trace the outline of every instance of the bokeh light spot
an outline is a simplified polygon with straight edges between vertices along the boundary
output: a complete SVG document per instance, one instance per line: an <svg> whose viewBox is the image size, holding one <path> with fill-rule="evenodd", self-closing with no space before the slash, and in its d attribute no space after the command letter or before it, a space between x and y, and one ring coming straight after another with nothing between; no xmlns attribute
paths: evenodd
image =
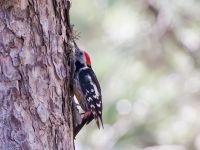
<svg viewBox="0 0 200 150"><path fill-rule="evenodd" d="M132 108L132 105L130 101L128 100L124 100L126 99L122 100L119 100L117 103L116 108L119 114L124 115L126 115L130 113Z"/></svg>

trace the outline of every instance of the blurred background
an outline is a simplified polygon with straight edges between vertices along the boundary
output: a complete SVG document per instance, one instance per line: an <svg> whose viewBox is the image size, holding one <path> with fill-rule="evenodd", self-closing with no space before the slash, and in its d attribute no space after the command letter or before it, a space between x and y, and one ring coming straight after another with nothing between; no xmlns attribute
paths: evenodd
<svg viewBox="0 0 200 150"><path fill-rule="evenodd" d="M200 46L200 0L72 0L71 17L71 23L74 24L74 30L80 33L80 38L77 42L81 48L87 50L91 55L94 69L101 84L104 105L103 110L104 130L99 130L94 122L84 128L77 137L75 141L77 150L200 150Z"/></svg>

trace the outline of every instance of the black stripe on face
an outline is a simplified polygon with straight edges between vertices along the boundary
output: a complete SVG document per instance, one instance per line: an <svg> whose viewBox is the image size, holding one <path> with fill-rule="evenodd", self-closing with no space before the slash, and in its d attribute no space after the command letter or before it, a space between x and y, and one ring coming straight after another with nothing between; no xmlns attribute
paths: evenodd
<svg viewBox="0 0 200 150"><path fill-rule="evenodd" d="M75 72L76 72L82 68L84 67L84 65L78 61L76 61L75 64L76 68Z"/></svg>

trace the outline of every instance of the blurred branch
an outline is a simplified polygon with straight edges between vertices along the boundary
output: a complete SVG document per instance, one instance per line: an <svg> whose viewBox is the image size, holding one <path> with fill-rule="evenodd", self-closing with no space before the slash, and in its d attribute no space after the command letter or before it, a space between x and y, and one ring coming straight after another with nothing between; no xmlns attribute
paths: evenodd
<svg viewBox="0 0 200 150"><path fill-rule="evenodd" d="M159 13L159 9L157 8L154 0L144 0L146 5L147 5L147 9L149 9L153 14L153 15L157 17Z"/></svg>

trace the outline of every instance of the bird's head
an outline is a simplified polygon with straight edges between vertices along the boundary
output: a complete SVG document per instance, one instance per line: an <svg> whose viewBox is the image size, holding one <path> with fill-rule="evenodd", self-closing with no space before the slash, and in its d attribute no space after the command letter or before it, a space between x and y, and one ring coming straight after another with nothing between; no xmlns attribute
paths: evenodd
<svg viewBox="0 0 200 150"><path fill-rule="evenodd" d="M91 60L89 54L85 51L83 51L79 49L79 51L76 51L75 54L75 61L80 63L81 64L85 66L91 67Z"/></svg>

